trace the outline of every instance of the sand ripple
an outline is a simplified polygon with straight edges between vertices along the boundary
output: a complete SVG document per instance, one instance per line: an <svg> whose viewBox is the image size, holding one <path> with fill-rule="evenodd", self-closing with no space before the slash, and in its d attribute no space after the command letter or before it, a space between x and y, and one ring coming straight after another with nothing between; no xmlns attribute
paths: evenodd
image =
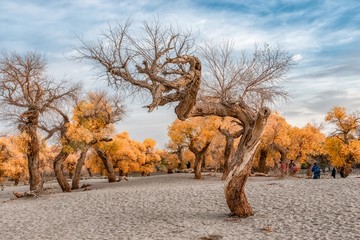
<svg viewBox="0 0 360 240"><path fill-rule="evenodd" d="M245 219L236 219L228 217L229 210L226 205L223 193L223 184L218 177L208 177L204 180L196 181L191 174L173 174L138 178L131 178L130 181L110 184L106 183L94 183L93 190L68 193L58 193L34 199L19 199L0 203L0 239L143 239L199 239L207 237L214 239L359 239L360 233L360 178L337 179L322 179L318 180L300 179L271 180L264 178L253 178L248 181L247 193L256 215Z"/></svg>

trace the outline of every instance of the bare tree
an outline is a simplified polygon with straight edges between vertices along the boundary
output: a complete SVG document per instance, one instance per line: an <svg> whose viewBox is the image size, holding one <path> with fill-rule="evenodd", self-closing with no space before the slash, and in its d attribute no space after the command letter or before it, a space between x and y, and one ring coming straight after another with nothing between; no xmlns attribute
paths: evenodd
<svg viewBox="0 0 360 240"><path fill-rule="evenodd" d="M22 55L15 53L8 53L4 51L0 56L0 101L2 112L2 120L11 120L18 125L18 129L22 132L26 133L28 137L27 150L28 165L30 180L30 191L42 192L43 186L43 182L42 175L39 169L39 155L40 147L39 122L44 115L49 112L53 112L63 102L76 96L79 86L71 84L65 81L57 82L45 75L46 62L40 54L32 52Z"/></svg>
<svg viewBox="0 0 360 240"><path fill-rule="evenodd" d="M231 164L231 170L226 180L225 193L227 203L233 215L244 217L253 215L253 211L245 196L244 187L251 169L254 154L270 113L270 109L263 105L287 94L278 85L292 64L292 58L286 51L266 45L262 48L256 47L252 55L243 54L237 54L230 42L226 42L219 47L215 45L208 44L203 47L200 55L205 67L203 78L200 59L192 54L194 41L190 33L169 27L163 27L156 21L152 22L144 22L142 27L135 32L131 31L131 24L128 22L123 25L119 24L100 37L97 42L90 43L83 41L83 47L79 49L80 59L87 59L92 61L105 72L107 81L119 89L134 86L146 90L152 97L152 102L147 106L150 112L157 107L173 102L177 102L175 109L178 118L183 119L195 116L217 115L223 117L229 116L238 120L242 128L242 134Z"/></svg>

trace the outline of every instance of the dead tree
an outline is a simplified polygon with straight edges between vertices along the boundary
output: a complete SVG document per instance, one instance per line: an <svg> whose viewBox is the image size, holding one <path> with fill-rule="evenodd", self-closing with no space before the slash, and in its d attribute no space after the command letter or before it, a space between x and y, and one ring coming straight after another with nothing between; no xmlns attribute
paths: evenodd
<svg viewBox="0 0 360 240"><path fill-rule="evenodd" d="M30 52L24 55L13 53L2 52L0 58L0 100L3 120L9 120L18 125L18 129L28 135L27 150L28 165L29 173L30 191L41 192L43 188L43 181L39 166L40 162L39 155L40 147L39 126L39 122L46 113L52 111L52 107L57 106L68 99L73 97L79 87L66 81L57 82L45 75L46 62L42 56L34 52Z"/></svg>
<svg viewBox="0 0 360 240"><path fill-rule="evenodd" d="M242 135L231 163L230 172L226 180L225 193L227 203L233 215L244 217L252 215L253 211L245 196L244 187L252 166L253 158L256 149L270 113L270 109L264 104L273 101L280 97L286 96L286 92L278 85L292 64L292 58L286 51L266 45L261 49L256 47L252 55L242 54L237 53L230 42L225 42L219 47L215 45L208 44L203 47L198 57L194 56L194 39L191 34L172 27L162 27L158 21L144 23L142 28L132 31L130 22L112 27L94 43L82 41L83 47L78 50L80 59L90 60L98 66L102 73L106 73L106 81L118 89L130 89L143 90L152 96L152 102L146 106L149 111L166 104L176 102L175 112L179 119L185 119L189 117L215 115L222 117L230 116L236 119L241 123ZM202 66L200 57L205 69L202 77Z"/></svg>

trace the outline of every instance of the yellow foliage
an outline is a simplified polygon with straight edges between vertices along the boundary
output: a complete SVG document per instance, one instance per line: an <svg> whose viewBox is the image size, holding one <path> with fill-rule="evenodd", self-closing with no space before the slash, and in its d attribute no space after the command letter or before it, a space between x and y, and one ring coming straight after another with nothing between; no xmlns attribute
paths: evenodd
<svg viewBox="0 0 360 240"><path fill-rule="evenodd" d="M26 149L26 139L23 134L18 136L4 137L0 137L0 167L1 165L0 177L5 178L9 178L13 180L17 183L20 181L27 181L28 177L28 171Z"/></svg>
<svg viewBox="0 0 360 240"><path fill-rule="evenodd" d="M197 145L204 145L207 141L211 140L216 133L219 126L221 122L221 118L213 116L209 117L196 117L187 119L183 121L177 119L169 126L168 130L168 134L171 140L177 145L188 145L193 141L197 142Z"/></svg>
<svg viewBox="0 0 360 240"><path fill-rule="evenodd" d="M64 168L64 170L66 170L70 175L74 174L78 158L79 158L79 154L70 154L65 160L63 164Z"/></svg>
<svg viewBox="0 0 360 240"><path fill-rule="evenodd" d="M156 146L156 141L149 138L144 140L143 143L130 139L128 132L124 132L116 135L111 142L100 142L95 146L102 149L113 163L115 170L120 171L125 174L132 172L141 172L147 174L155 171L155 167L161 160L161 158L157 151L153 148ZM98 162L94 160L94 154L93 152L91 160L93 164L97 164Z"/></svg>
<svg viewBox="0 0 360 240"><path fill-rule="evenodd" d="M293 127L290 132L291 139L292 139L288 154L289 159L292 159L296 161L301 163L306 161L309 155L321 154L324 152L323 147L325 140L325 135L320 132L319 128L316 127L310 124L308 124L301 128Z"/></svg>
<svg viewBox="0 0 360 240"><path fill-rule="evenodd" d="M336 106L326 115L325 120L331 124L335 125L335 130L332 137L329 137L326 141L325 147L326 151L329 156L331 162L333 166L341 167L347 165L350 167L352 164L360 162L360 145L359 141L354 136L356 132L359 125L359 117L355 113L349 114L346 113L346 109L343 107Z"/></svg>
<svg viewBox="0 0 360 240"><path fill-rule="evenodd" d="M86 99L82 100L73 110L72 122L66 126L67 128L67 132L66 134L67 140L63 143L67 145L67 150L70 152L77 149L82 147L83 145L87 145L105 138L109 138L113 134L114 130L113 119L112 120L113 111L111 106L108 100L101 94L93 93L89 93Z"/></svg>
<svg viewBox="0 0 360 240"><path fill-rule="evenodd" d="M341 138L335 137L330 137L326 139L325 144L325 149L329 156L331 164L336 167L341 167L355 162L360 163L360 141L358 140L353 140L348 144L344 143Z"/></svg>
<svg viewBox="0 0 360 240"><path fill-rule="evenodd" d="M271 144L276 144L280 146L286 146L290 145L291 141L291 139L289 135L289 132L291 127L283 117L276 113L272 113L269 118L266 126L264 130L263 136L261 139L261 144L264 146L268 146Z"/></svg>
<svg viewBox="0 0 360 240"><path fill-rule="evenodd" d="M218 129L221 124L222 120L220 117L212 116L206 117L196 117L187 119L183 121L176 119L168 128L168 136L170 137L170 141L168 145L169 150L174 151L178 151L184 147L188 148L192 144L196 149L201 149L209 142L213 140L218 133ZM183 165L190 160L183 158L183 162L179 164L176 168Z"/></svg>
<svg viewBox="0 0 360 240"><path fill-rule="evenodd" d="M286 156L286 160L293 160L297 163L305 162L309 156L324 153L323 147L325 140L325 135L319 131L320 129L310 124L308 124L301 128L293 127L286 122L285 118L275 113L269 117L267 125L265 128L264 133L261 139L261 143L255 156L254 166L258 165L260 161L261 151L266 154L266 167L274 167L280 156L281 150Z"/></svg>
<svg viewBox="0 0 360 240"><path fill-rule="evenodd" d="M351 136L348 135L355 133L356 130L359 123L359 118L354 114L350 114L350 115L346 113L346 109L343 107L336 106L325 116L325 120L330 123L334 124L336 126L335 135L341 136L346 143L347 139Z"/></svg>
<svg viewBox="0 0 360 240"><path fill-rule="evenodd" d="M260 142L254 161L254 166L258 166L260 159L260 155L261 151L266 151L266 166L271 168L275 166L275 164L280 158L280 154L278 148L284 149L285 150L289 148L291 144L291 137L290 135L291 125L286 122L285 118L276 113L272 113L269 118Z"/></svg>

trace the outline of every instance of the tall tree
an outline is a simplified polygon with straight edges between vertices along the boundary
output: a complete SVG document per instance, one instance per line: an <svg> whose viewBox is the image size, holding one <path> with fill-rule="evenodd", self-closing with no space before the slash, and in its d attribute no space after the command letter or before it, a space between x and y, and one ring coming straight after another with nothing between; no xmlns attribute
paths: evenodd
<svg viewBox="0 0 360 240"><path fill-rule="evenodd" d="M149 111L172 102L178 102L175 111L178 118L183 120L189 117L214 115L222 117L230 116L238 120L242 128L242 136L235 153L231 166L231 170L226 181L225 192L226 200L232 214L243 217L253 215L253 211L247 200L244 189L247 180L251 169L254 154L271 111L265 104L287 95L285 91L278 86L293 63L292 56L278 47L274 48L266 45L262 48L256 47L252 55L237 53L230 42L225 42L219 46L211 44L206 44L199 55L202 59L193 55L194 39L189 32L185 32L171 26L165 27L156 21L144 23L142 28L132 32L130 22L112 27L94 42L83 42L83 47L79 49L80 59L87 59L92 61L106 73L106 81L119 89L130 89L143 90L152 96L152 102L146 106ZM205 69L202 77L202 61Z"/></svg>
<svg viewBox="0 0 360 240"><path fill-rule="evenodd" d="M330 160L333 166L340 168L345 168L342 176L346 177L350 174L351 170L353 164L360 162L360 142L357 135L360 124L360 118L359 114L355 113L346 114L346 109L343 107L336 106L330 111L329 111L325 117L325 121L331 124L334 128L334 130L326 141L325 147L329 155Z"/></svg>
<svg viewBox="0 0 360 240"><path fill-rule="evenodd" d="M207 117L201 118L198 117L194 118L189 118L184 121L176 120L169 126L168 130L168 134L172 143L168 145L180 146L188 148L195 156L194 171L195 175L195 179L202 179L201 174L202 164L205 160L205 156L206 152L209 147L211 142L215 135L220 124L220 118L216 117Z"/></svg>
<svg viewBox="0 0 360 240"><path fill-rule="evenodd" d="M114 132L114 124L122 119L124 112L124 108L121 99L114 95L112 96L103 92L89 92L86 97L81 100L74 108L72 120L68 127L66 137L69 141L64 145L68 148L71 148L76 151L81 150L80 156L77 161L72 182L72 189L78 189L82 167L84 163L88 150L93 146L100 142L107 142L111 141L111 136ZM97 151L100 155L109 174L109 181L115 180L115 178L111 164L103 153L97 149Z"/></svg>
<svg viewBox="0 0 360 240"><path fill-rule="evenodd" d="M46 113L51 112L65 101L73 97L79 88L78 85L73 85L66 81L57 81L53 80L45 74L46 60L39 54L34 52L30 52L23 55L16 53L12 53L2 52L0 56L0 101L3 119L10 120L17 124L20 131L27 134L28 138L27 145L27 158L29 174L30 191L42 192L43 188L43 181L39 166L40 162L39 154L41 140L39 136L39 122Z"/></svg>

